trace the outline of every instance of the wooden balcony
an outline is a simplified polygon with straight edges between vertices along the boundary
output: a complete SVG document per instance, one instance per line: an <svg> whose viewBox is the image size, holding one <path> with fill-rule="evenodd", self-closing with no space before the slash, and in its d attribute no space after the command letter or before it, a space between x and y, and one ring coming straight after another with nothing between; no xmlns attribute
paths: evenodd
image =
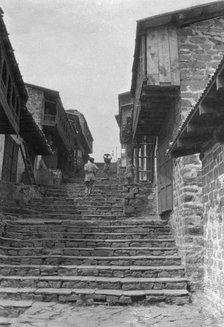
<svg viewBox="0 0 224 327"><path fill-rule="evenodd" d="M47 113L45 112L43 116L42 124L44 131L52 135L52 136L56 143L59 143L60 148L65 148L69 153L73 147L74 139L72 131L65 112L60 103L61 102L56 102L58 103L55 103L53 108L51 104L51 110L54 109L55 113ZM47 105L45 108L46 112L48 110Z"/></svg>
<svg viewBox="0 0 224 327"><path fill-rule="evenodd" d="M141 90L140 99L140 105L134 107L134 127L133 127L136 136L141 135L150 135L155 136L159 135L165 121L167 114L174 104L177 99L179 95L180 86L168 85L166 86L148 85L148 83L143 83Z"/></svg>

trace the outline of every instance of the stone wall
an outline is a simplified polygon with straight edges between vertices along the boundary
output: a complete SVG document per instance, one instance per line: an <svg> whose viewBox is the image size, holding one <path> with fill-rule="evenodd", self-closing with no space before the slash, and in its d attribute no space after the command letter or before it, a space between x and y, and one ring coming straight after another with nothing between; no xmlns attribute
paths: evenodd
<svg viewBox="0 0 224 327"><path fill-rule="evenodd" d="M205 152L204 158L202 160L203 170L202 168L203 186L204 227L205 254L204 259L204 293L208 303L213 311L216 309L224 315L224 234L224 144L216 144Z"/></svg>
<svg viewBox="0 0 224 327"><path fill-rule="evenodd" d="M144 182L140 183L131 185L123 185L122 193L123 195L123 211L125 215L131 217L131 216L140 217L157 216L156 197L156 191L155 187L153 187L151 183Z"/></svg>
<svg viewBox="0 0 224 327"><path fill-rule="evenodd" d="M5 223L4 223L6 215L7 210L10 206L10 212L14 210L16 215L16 210L20 210L28 204L31 199L35 198L39 198L42 196L37 187L32 185L17 184L3 181L0 181L0 236L4 228ZM7 217L8 220L11 217Z"/></svg>
<svg viewBox="0 0 224 327"><path fill-rule="evenodd" d="M211 75L216 69L224 53L224 16L221 18L217 18L195 23L183 28L179 29L178 34L179 58L180 79L181 87L181 110L179 120L181 121L185 119L193 105L194 105L201 93L204 89Z"/></svg>
<svg viewBox="0 0 224 327"><path fill-rule="evenodd" d="M203 256L204 252L203 233L203 219L202 196L201 165L201 163L198 156L186 156L186 157L175 160L174 166L173 193L173 203L174 209L170 217L170 222L180 254L182 258L182 262L186 268L186 273L190 283L191 290L202 288L203 266Z"/></svg>
<svg viewBox="0 0 224 327"><path fill-rule="evenodd" d="M32 88L28 86L26 86L27 91L29 96L27 103L27 107L30 113L31 112L33 115L33 117L35 121L42 130L41 122L42 118L42 111L44 104L44 98L43 91Z"/></svg>
<svg viewBox="0 0 224 327"><path fill-rule="evenodd" d="M186 117L197 101L206 86L211 75L217 67L224 53L224 17L195 23L178 30L178 43L179 59L180 81L180 97L166 118L165 123L159 138L158 146L161 147L166 143L168 148L173 139L177 133L179 128ZM164 216L168 216L183 262L186 267L187 276L191 282L192 289L202 287L203 263L203 246L202 223L203 216L202 201L201 163L197 154L183 158L179 158L173 161L173 212Z"/></svg>

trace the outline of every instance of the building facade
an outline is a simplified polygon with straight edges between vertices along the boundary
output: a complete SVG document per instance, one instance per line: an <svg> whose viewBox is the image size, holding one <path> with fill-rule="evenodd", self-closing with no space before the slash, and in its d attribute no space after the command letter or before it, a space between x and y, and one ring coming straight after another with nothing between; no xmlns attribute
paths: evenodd
<svg viewBox="0 0 224 327"><path fill-rule="evenodd" d="M216 308L224 314L224 284L223 280L224 252L224 217L223 213L224 199L224 112L223 104L224 96L224 57L215 73L214 73L196 104L182 125L180 130L171 145L168 153L174 158L185 156L194 153L199 153L202 164L202 178L203 220L204 254L204 260L203 264L204 272L204 291L206 298L210 304L211 308Z"/></svg>
<svg viewBox="0 0 224 327"><path fill-rule="evenodd" d="M224 4L222 0L214 3L190 8L141 20L137 22L136 40L132 76L131 90L130 94L133 99L132 122L132 149L127 154L136 166L138 178L143 170L145 178L149 180L148 170L153 171L154 178L152 180L156 181L158 204L158 213L163 219L168 219L172 227L180 253L193 289L202 286L204 242L203 231L202 180L202 166L198 155L193 155L189 152L187 157L174 159L166 153L178 132L181 125L202 93L209 80L221 61L224 51ZM147 164L141 164L142 157L146 158Z"/></svg>
<svg viewBox="0 0 224 327"><path fill-rule="evenodd" d="M35 173L38 163L38 155L43 155L50 154L51 150L44 135L37 125L28 111L26 105L28 96L14 53L12 46L9 39L6 27L3 20L3 13L1 10L0 17L0 98L0 179L9 182L16 182L35 183Z"/></svg>
<svg viewBox="0 0 224 327"><path fill-rule="evenodd" d="M93 138L84 115L77 110L75 109L68 109L70 110L66 110L66 113L73 130L75 137L74 159L76 172L78 172L83 169L84 164L88 161L89 155L90 154L92 153L93 149Z"/></svg>
<svg viewBox="0 0 224 327"><path fill-rule="evenodd" d="M44 156L42 157L47 167L48 168L54 170L61 170L65 174L71 174L74 170L74 151L75 137L69 122L65 111L58 91L53 90L30 84L26 84L26 88L28 95L27 107L29 111L33 116L38 125L44 133L53 150L53 155Z"/></svg>

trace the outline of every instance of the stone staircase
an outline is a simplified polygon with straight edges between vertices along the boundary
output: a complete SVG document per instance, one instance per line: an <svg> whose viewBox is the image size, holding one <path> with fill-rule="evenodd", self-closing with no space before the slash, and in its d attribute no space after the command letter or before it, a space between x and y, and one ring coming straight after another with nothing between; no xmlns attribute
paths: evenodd
<svg viewBox="0 0 224 327"><path fill-rule="evenodd" d="M51 301L96 304L102 303L115 304L130 304L136 302L149 303L162 302L183 304L189 301L185 273L172 235L167 224L154 216L129 218L123 216L122 192L114 179L100 181L96 184L93 195L89 197L84 197L84 186L82 181L47 187L44 199L36 199L21 212L17 215L10 214L10 209L15 212L13 205L5 212L7 219L3 234L0 238L0 297L3 309L0 315L7 315L12 307L14 312L19 313L32 305L33 301Z"/></svg>

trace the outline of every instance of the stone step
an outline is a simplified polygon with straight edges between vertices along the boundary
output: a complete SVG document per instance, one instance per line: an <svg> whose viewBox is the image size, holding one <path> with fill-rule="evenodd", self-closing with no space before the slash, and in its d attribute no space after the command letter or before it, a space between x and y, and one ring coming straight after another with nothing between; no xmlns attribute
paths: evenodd
<svg viewBox="0 0 224 327"><path fill-rule="evenodd" d="M6 220L6 224L12 226L18 225L33 226L36 228L36 226L51 226L69 226L69 228L72 226L86 226L93 228L125 228L123 229L130 228L144 228L165 230L170 230L166 222L161 221L157 219L138 220L122 217L123 219L118 221L114 221L114 219L109 220L105 221L100 227L99 224L92 220L83 218L78 220L68 219L58 220L60 219L46 219L39 217L23 219L20 217L10 220Z"/></svg>
<svg viewBox="0 0 224 327"><path fill-rule="evenodd" d="M122 197L121 195L113 196L107 196L106 194L98 195L95 194L94 196L85 197L84 195L79 193L80 194L74 195L70 195L69 199L67 196L59 197L58 195L57 197L51 196L46 196L41 199L33 199L31 203L47 203L49 200L51 204L59 203L78 203L94 203L95 201L103 203L105 202L112 203L116 203L121 201Z"/></svg>
<svg viewBox="0 0 224 327"><path fill-rule="evenodd" d="M77 208L73 209L69 207L67 209L63 209L62 214L63 215L71 214L72 215L84 215L95 214L102 215L107 214L107 215L112 213L113 214L117 214L122 215L123 213L123 208L113 207L108 208L108 207L97 207L91 206L93 207L85 208L81 208L75 207ZM31 215L33 213L31 212L40 214L41 213L45 215L45 216L50 214L53 215L58 215L58 213L57 208L42 208L40 207L39 209L35 208L37 209L31 208L30 211ZM9 212L13 209L11 208L10 207Z"/></svg>
<svg viewBox="0 0 224 327"><path fill-rule="evenodd" d="M121 255L119 256L78 256L45 255L40 255L42 256L34 255L30 256L26 255L22 256L12 255L9 256L5 255L0 255L0 264L19 264L54 265L80 265L84 264L93 265L117 265L130 266L134 265L139 266L164 266L181 265L181 259L178 255L155 256L146 255L128 256Z"/></svg>
<svg viewBox="0 0 224 327"><path fill-rule="evenodd" d="M60 197L60 198L64 197L73 198L76 196L80 196L80 195L84 198L85 195L84 190L84 186L83 189L70 192L62 191L61 192L57 191L45 191L45 196L48 197ZM90 197L93 198L100 195L105 197L115 197L117 198L122 196L122 193L116 190L107 190L105 193L105 190L94 190Z"/></svg>
<svg viewBox="0 0 224 327"><path fill-rule="evenodd" d="M22 219L31 219L36 220L40 219L51 220L65 220L63 221L70 220L92 220L92 223L94 223L108 220L112 222L113 220L117 224L119 224L119 220L121 220L125 218L123 214L114 212L113 213L109 212L95 213L85 213L83 214L70 212L72 213L50 212L34 212L25 210L21 210L21 214L16 210L15 214L19 214L19 218ZM15 213L9 210L8 211L3 213L10 216Z"/></svg>
<svg viewBox="0 0 224 327"><path fill-rule="evenodd" d="M186 278L179 277L171 278L170 277L164 278L150 278L146 277L142 278L130 277L125 278L113 277L82 276L0 276L0 287L3 288L5 287L10 288L14 287L17 288L62 288L60 289L69 288L69 289L76 288L100 289L127 290L134 290L169 289L184 289L187 287L187 283Z"/></svg>
<svg viewBox="0 0 224 327"><path fill-rule="evenodd" d="M92 224L89 226L87 222L85 223L82 221L80 225L76 224L29 224L25 225L20 223L12 224L6 224L5 231L22 233L35 232L45 232L52 231L60 233L67 232L72 233L90 234L103 234L123 236L130 235L136 235L136 239L139 235L151 237L151 235L172 235L169 228L165 227L155 226L153 227L129 225L125 226L95 226Z"/></svg>
<svg viewBox="0 0 224 327"><path fill-rule="evenodd" d="M171 289L169 290L164 289L162 290L122 290L100 289L90 289L86 288L84 289L74 289L65 288L67 289L55 288L38 288L40 289L32 288L0 288L0 299L6 299L4 298L15 300L27 299L37 301L41 301L65 302L93 304L105 303L114 304L130 304L139 301L146 304L149 303L162 302L180 304L184 304L189 302L189 295L187 290L175 290Z"/></svg>
<svg viewBox="0 0 224 327"><path fill-rule="evenodd" d="M6 299L2 300L1 298L0 303L0 326L7 323L13 323L13 320L10 318L15 318L19 316L33 305L34 301L30 300L17 301L13 300L8 300ZM3 317L5 318L7 319L3 319Z"/></svg>
<svg viewBox="0 0 224 327"><path fill-rule="evenodd" d="M167 248L160 247L156 248L142 247L126 247L122 248L104 247L97 247L93 248L89 247L80 247L74 248L70 247L56 248L55 249L51 248L32 246L34 247L26 247L0 246L0 254L5 255L21 256L30 255L28 256L37 255L50 255L54 254L61 255L81 255L79 256L85 255L92 256L90 255L101 256L106 256L106 255L110 256L129 255L129 256L134 255L134 256L139 255L157 255L155 256L163 255L161 256L170 255L177 255L177 249L169 247Z"/></svg>
<svg viewBox="0 0 224 327"><path fill-rule="evenodd" d="M158 238L156 239L93 239L73 238L70 239L66 237L64 238L58 238L51 236L52 238L46 235L46 238L40 238L35 235L22 235L23 239L15 238L13 233L7 233L4 237L0 237L0 241L2 245L9 246L18 246L15 244L23 243L23 245L25 240L36 246L51 247L49 248L62 246L65 247L113 247L117 248L130 247L175 247L175 241L172 239L167 239L169 238L163 239Z"/></svg>
<svg viewBox="0 0 224 327"><path fill-rule="evenodd" d="M67 238L68 239L74 239L78 238L85 239L124 239L122 240L131 239L146 239L144 240L153 239L172 239L172 234L168 232L163 233L158 231L152 232L154 231L146 232L138 232L134 231L134 233L128 232L124 233L120 232L99 232L89 231L83 228L63 228L65 229L60 228L56 228L52 231L53 227L52 225L52 229L48 228L44 229L36 229L38 230L30 229L25 227L12 230L7 227L4 233L4 238L27 239L27 237L44 238L48 237L50 238L55 237L61 239Z"/></svg>
<svg viewBox="0 0 224 327"><path fill-rule="evenodd" d="M87 265L75 265L63 266L59 265L55 266L49 265L23 265L25 264L17 265L6 265L0 264L0 274L4 276L16 275L23 276L55 275L60 276L75 276L79 275L84 276L119 277L149 277L153 278L164 277L185 277L185 272L184 267L180 266L115 266L111 265L107 266Z"/></svg>
<svg viewBox="0 0 224 327"><path fill-rule="evenodd" d="M31 208L36 209L36 208L47 209L51 208L61 210L68 209L86 209L94 207L100 208L104 209L105 208L109 209L114 207L117 208L123 208L123 207L122 203L115 202L113 203L107 203L107 201L102 202L100 200L98 204L97 201L93 201L92 203L77 203L77 202L62 204L57 203L53 204L43 203L33 204L32 203Z"/></svg>
<svg viewBox="0 0 224 327"><path fill-rule="evenodd" d="M120 203L122 199L121 198L120 196L111 198L112 197L98 196L94 196L94 198L90 197L84 197L79 194L75 197L67 198L59 198L54 199L54 197L44 197L40 199L36 198L37 199L32 199L32 204L43 204L48 203L51 205L64 205L78 203L82 204L83 203L87 204L99 203L109 203L113 204ZM49 201L50 199L50 203Z"/></svg>

